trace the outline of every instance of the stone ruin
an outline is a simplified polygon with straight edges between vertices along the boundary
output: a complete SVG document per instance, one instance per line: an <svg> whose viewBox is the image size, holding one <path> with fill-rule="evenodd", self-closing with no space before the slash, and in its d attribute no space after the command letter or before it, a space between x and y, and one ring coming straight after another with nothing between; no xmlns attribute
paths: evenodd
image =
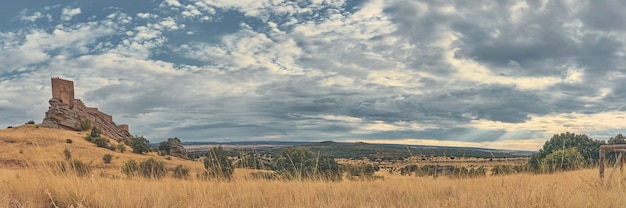
<svg viewBox="0 0 626 208"><path fill-rule="evenodd" d="M116 125L113 121L112 116L101 112L98 108L86 107L84 103L81 100L74 97L74 85L73 81L61 79L57 77L51 77L52 93L52 99L49 100L50 107L46 113L42 125L44 127L64 129L78 131L88 129L84 129L86 123L101 130L103 136L120 141L123 141L131 138L132 136L129 132L129 126L124 124Z"/></svg>

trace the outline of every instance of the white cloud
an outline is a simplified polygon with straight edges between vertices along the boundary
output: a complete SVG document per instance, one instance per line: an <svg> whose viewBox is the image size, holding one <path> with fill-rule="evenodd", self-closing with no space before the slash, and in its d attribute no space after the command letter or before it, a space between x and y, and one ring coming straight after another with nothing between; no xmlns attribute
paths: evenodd
<svg viewBox="0 0 626 208"><path fill-rule="evenodd" d="M61 16L61 20L66 21L73 19L71 18L81 13L81 9L79 8L63 8Z"/></svg>

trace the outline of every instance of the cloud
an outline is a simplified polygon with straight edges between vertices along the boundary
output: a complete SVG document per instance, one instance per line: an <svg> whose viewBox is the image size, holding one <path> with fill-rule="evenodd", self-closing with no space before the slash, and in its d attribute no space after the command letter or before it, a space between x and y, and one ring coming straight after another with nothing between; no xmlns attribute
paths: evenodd
<svg viewBox="0 0 626 208"><path fill-rule="evenodd" d="M71 18L81 13L81 9L79 8L63 8L61 16L61 20L66 21L73 19Z"/></svg>
<svg viewBox="0 0 626 208"><path fill-rule="evenodd" d="M617 1L592 2L582 1L512 1L508 2L462 1L457 2L388 0L351 1L333 0L299 2L279 1L168 0L149 4L99 2L97 10L85 3L31 6L15 10L14 17L5 19L0 35L0 113L10 115L10 120L0 121L0 125L19 123L44 113L49 95L49 76L61 76L75 81L78 95L88 104L112 114L118 123L130 123L132 132L157 139L176 137L198 141L256 140L263 139L311 141L330 140L433 144L522 149L540 148L541 140L563 131L588 133L603 138L626 129L621 123L626 91L621 83L625 81L623 24L609 19L620 19L624 4ZM21 93L32 96L31 100L20 98ZM51 18L62 13L60 19Z"/></svg>

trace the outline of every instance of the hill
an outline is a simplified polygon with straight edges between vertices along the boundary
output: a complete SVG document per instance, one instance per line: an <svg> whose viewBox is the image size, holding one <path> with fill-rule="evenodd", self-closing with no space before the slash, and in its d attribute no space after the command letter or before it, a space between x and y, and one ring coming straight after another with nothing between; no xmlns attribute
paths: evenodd
<svg viewBox="0 0 626 208"><path fill-rule="evenodd" d="M417 157L451 157L484 158L521 158L528 157L534 152L530 151L508 150L483 148L463 147L434 146L416 145L382 144L371 144L362 142L350 143L329 141L317 142L291 142L269 141L255 141L253 142L227 142L223 143L211 142L202 143L204 142L185 143L190 152L190 157L197 157L205 155L209 147L216 146L223 146L232 151L252 151L264 154L274 155L280 152L283 148L291 146L304 146L315 152L332 156L336 158L355 159L367 158L372 161L379 160L401 160L412 156Z"/></svg>
<svg viewBox="0 0 626 208"><path fill-rule="evenodd" d="M180 164L184 165L193 169L201 170L203 168L201 163L172 157L160 156L155 153L141 154L143 155L132 153L132 148L128 147L126 152L113 151L105 148L100 148L85 139L88 132L84 131L80 132L53 128L45 128L29 124L0 130L0 168L15 168L31 166L40 166L50 162L59 161L64 159L63 151L66 149L70 151L73 157L94 166L98 171L103 172L112 176L121 176L120 169L125 161L132 159L139 161L154 157L164 160L167 167L172 168ZM101 158L106 154L112 154L113 158L110 164L105 164ZM118 145L116 140L110 139L112 145ZM71 139L71 143L67 142Z"/></svg>

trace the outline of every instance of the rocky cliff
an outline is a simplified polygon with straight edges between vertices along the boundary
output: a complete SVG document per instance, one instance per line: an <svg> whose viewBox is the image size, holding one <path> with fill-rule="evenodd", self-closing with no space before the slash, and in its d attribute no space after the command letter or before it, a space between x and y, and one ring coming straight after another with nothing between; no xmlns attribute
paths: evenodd
<svg viewBox="0 0 626 208"><path fill-rule="evenodd" d="M95 108L88 108L84 106L80 100L76 99L73 102L80 103L73 106L63 103L61 99L53 98L49 100L50 107L46 114L42 124L43 127L66 129L79 131L80 130L87 130L88 126L93 126L102 130L102 134L106 137L120 141L127 140L133 136L127 131L127 127L118 126L112 121L112 117L99 111Z"/></svg>
<svg viewBox="0 0 626 208"><path fill-rule="evenodd" d="M162 143L159 148L163 150L170 155L186 159L187 158L187 154L186 150L182 144L182 142L177 138L168 138L166 141L162 142Z"/></svg>

